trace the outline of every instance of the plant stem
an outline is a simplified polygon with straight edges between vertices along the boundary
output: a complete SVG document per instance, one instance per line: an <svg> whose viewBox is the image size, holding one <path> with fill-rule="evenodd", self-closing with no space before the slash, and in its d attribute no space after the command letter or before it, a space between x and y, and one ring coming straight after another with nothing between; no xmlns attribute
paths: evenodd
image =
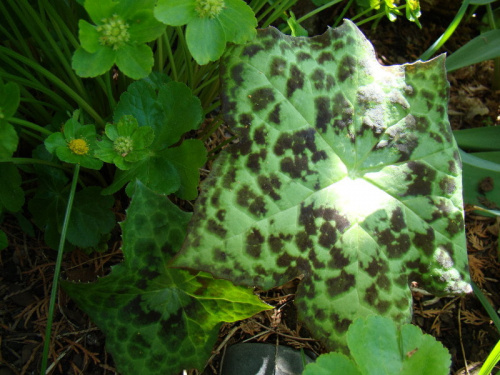
<svg viewBox="0 0 500 375"><path fill-rule="evenodd" d="M56 75L44 68L40 65L23 56L18 54L11 50L7 48L0 46L0 53L13 58L20 62L25 64L34 70L38 73L46 78L51 82L58 87L70 97L84 110L92 117L94 118L98 125L103 126L105 122L97 112L80 96L70 87L60 79Z"/></svg>
<svg viewBox="0 0 500 375"><path fill-rule="evenodd" d="M180 44L181 48L183 52L184 61L187 72L187 83L186 81L187 86L193 89L193 68L191 60L191 55L188 49L184 33L181 27L177 25L176 29L178 36L178 41Z"/></svg>
<svg viewBox="0 0 500 375"><path fill-rule="evenodd" d="M463 17L464 16L469 5L470 0L464 0L454 19L445 31L420 57L420 60L425 61L431 58L442 46L451 36L454 32L460 23Z"/></svg>
<svg viewBox="0 0 500 375"><path fill-rule="evenodd" d="M499 90L500 88L500 57L496 57L493 61L494 61L494 69L492 82L492 86L493 90ZM496 24L493 10L491 4L487 4L487 8L488 22L491 29L494 30L498 28Z"/></svg>
<svg viewBox="0 0 500 375"><path fill-rule="evenodd" d="M31 122L24 120L16 118L10 118L9 121L10 123L20 125L27 128L31 129L46 135L51 135L52 133L51 131Z"/></svg>
<svg viewBox="0 0 500 375"><path fill-rule="evenodd" d="M56 262L49 306L45 336L40 375L45 375L46 371L51 338L52 325L56 299L57 295L59 278L66 235L67 231L77 184L80 169L80 165L76 163L74 171L73 179L67 205L60 240Z"/></svg>
<svg viewBox="0 0 500 375"><path fill-rule="evenodd" d="M2 159L1 158L0 163L8 163L10 162L14 164L40 164L49 166L65 170L68 170L63 165L57 164L53 162L47 161L41 159L27 158L5 158L7 159Z"/></svg>

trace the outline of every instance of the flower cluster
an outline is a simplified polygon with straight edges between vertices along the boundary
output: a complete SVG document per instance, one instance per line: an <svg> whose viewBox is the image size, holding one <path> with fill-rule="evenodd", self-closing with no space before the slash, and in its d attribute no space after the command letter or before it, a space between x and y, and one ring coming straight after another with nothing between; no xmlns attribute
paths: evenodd
<svg viewBox="0 0 500 375"><path fill-rule="evenodd" d="M95 155L105 162L110 163L114 163L119 169L124 170L129 169L133 164L149 156L150 152L148 148L152 143L154 139L154 133L152 128L148 126L139 126L137 121L133 116L127 115L121 118L116 124L107 124L105 130L106 136L98 143L99 149Z"/></svg>
<svg viewBox="0 0 500 375"><path fill-rule="evenodd" d="M256 33L257 20L251 8L242 0L185 0L181 2L176 2L168 0L159 0L155 9L155 15L157 19L168 25L177 26L186 25L186 42L189 50L194 59L201 65L217 60L223 53L228 42L241 44L253 38Z"/></svg>
<svg viewBox="0 0 500 375"><path fill-rule="evenodd" d="M166 26L155 19L153 13L155 0L138 0L134 1L118 0L85 0L84 6L94 25L84 20L79 20L79 37L81 46L75 51L72 61L72 67L80 77L94 77L109 71L114 64L126 75L135 79L146 77L151 71L154 62L152 50L146 43L154 40L164 32Z"/></svg>

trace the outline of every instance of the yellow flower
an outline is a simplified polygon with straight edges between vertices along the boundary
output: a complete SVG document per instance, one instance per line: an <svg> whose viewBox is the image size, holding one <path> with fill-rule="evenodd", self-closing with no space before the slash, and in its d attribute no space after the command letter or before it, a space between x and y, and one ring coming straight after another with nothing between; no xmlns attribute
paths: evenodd
<svg viewBox="0 0 500 375"><path fill-rule="evenodd" d="M75 154L78 155L85 155L87 154L89 150L89 146L87 142L83 139L72 139L68 144L69 149Z"/></svg>

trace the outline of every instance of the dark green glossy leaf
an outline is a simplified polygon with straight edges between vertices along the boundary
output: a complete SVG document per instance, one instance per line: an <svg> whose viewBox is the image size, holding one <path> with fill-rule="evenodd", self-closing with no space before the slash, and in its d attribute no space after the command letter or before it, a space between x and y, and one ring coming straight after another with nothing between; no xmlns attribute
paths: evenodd
<svg viewBox="0 0 500 375"><path fill-rule="evenodd" d="M102 237L111 231L115 222L114 214L111 210L114 200L112 196L101 196L99 187L88 187L78 191L75 195L71 219L68 226L67 239L71 244L82 248L96 246ZM43 230L46 244L53 248L57 249L65 213L68 201L69 189L67 177L59 170L51 169L40 176L40 184L34 196L29 202L29 209L37 226Z"/></svg>
<svg viewBox="0 0 500 375"><path fill-rule="evenodd" d="M22 180L21 176L16 166L10 163L0 163L0 178L2 182L0 184L0 213L3 211L17 212L21 209L24 203L25 196L24 195L24 191L21 186Z"/></svg>

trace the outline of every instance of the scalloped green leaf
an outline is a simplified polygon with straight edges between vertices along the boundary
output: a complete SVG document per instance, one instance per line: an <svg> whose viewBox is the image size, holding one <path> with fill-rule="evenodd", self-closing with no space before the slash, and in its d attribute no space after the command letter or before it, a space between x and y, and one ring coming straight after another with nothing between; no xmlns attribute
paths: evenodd
<svg viewBox="0 0 500 375"><path fill-rule="evenodd" d="M470 292L463 219L461 169L459 154L447 118L448 85L442 56L428 62L382 67L376 60L373 48L352 22L346 21L342 26L312 38L286 36L273 28L259 30L256 40L243 46L234 46L225 56L222 69L223 105L227 122L239 136L239 143L228 148L217 160L199 198L186 241L174 265L211 272L215 277L226 278L238 284L257 285L265 289L282 284L295 277L304 276L295 297L299 315L313 333L331 348L346 348L345 333L355 317L383 314L400 324L411 320L411 282L437 295Z"/></svg>
<svg viewBox="0 0 500 375"><path fill-rule="evenodd" d="M347 339L352 360L339 353L329 353L320 356L317 361L306 366L303 375L411 375L446 375L450 373L451 357L447 349L431 335L425 334L417 327L410 324L404 324L399 329L391 319L379 316L368 316L370 317L357 319L350 327L347 334Z"/></svg>
<svg viewBox="0 0 500 375"><path fill-rule="evenodd" d="M113 268L111 274L91 284L82 284L63 282L63 287L77 303L105 333L107 350L113 355L118 371L122 374L166 375L177 374L183 369L196 368L201 369L210 355L221 323L241 320L268 308L249 288L237 287L225 280L217 280L206 274L191 274L187 271L167 268L167 263L180 247L184 239L191 214L182 211L165 196L156 194L138 181L125 221L121 223L123 234L123 250L125 261Z"/></svg>

